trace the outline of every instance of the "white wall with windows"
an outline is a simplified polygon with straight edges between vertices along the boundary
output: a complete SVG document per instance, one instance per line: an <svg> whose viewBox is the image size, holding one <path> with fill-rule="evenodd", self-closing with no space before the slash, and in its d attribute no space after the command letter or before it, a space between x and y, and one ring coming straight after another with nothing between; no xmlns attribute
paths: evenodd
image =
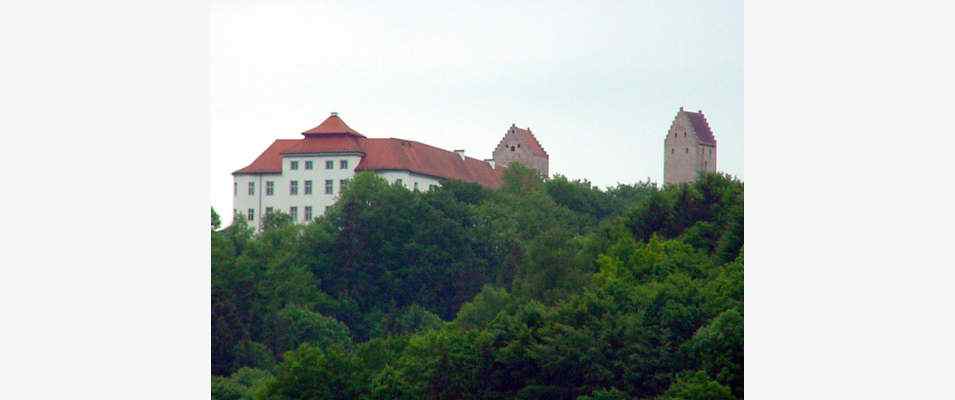
<svg viewBox="0 0 955 400"><path fill-rule="evenodd" d="M344 183L354 177L356 167L361 160L361 155L356 153L336 154L290 155L283 157L283 170L281 174L264 174L234 175L234 212L241 214L250 225L258 227L267 212L281 211L292 216L295 222L302 223L324 214L326 208L335 203L339 197ZM388 170L375 172L391 184L399 180L409 190L427 191L433 186L440 186L440 178L404 171Z"/></svg>
<svg viewBox="0 0 955 400"><path fill-rule="evenodd" d="M234 211L240 213L252 226L258 226L268 209L292 215L294 210L295 222L306 222L309 213L312 219L323 214L326 207L330 206L339 198L342 182L351 179L355 174L354 170L362 157L357 153L289 155L283 157L282 174L268 174L234 175ZM250 195L248 187L249 183L254 184L254 192ZM249 209L253 210L254 219L249 219Z"/></svg>

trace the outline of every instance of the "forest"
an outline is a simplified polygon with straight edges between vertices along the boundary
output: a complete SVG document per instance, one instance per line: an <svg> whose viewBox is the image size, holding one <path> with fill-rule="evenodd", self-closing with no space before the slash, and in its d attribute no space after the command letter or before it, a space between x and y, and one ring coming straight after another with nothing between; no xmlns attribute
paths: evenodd
<svg viewBox="0 0 955 400"><path fill-rule="evenodd" d="M285 213L270 214L257 234L241 217L225 228L214 209L211 218L211 386L213 399L743 399L743 182L723 174L701 174L695 182L661 187L648 181L600 189L589 182L558 176L547 179L516 163L505 170L503 187L493 190L453 180L425 193L408 190L370 173L357 174L327 213L306 224L293 224Z"/></svg>

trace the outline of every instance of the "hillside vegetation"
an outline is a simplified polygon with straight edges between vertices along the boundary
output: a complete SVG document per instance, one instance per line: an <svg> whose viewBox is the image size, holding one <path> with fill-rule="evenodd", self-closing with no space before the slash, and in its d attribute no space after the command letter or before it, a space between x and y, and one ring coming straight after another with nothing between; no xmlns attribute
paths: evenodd
<svg viewBox="0 0 955 400"><path fill-rule="evenodd" d="M727 399L743 398L743 183L722 174L703 174L695 183L661 188L649 182L600 190L583 181L571 181L561 176L545 181L533 171L514 164L505 174L503 188L490 191L472 183L450 182L430 192L413 192L368 173L358 174L325 215L308 224L291 224L287 215L276 213L266 220L263 231L257 234L238 217L233 225L220 229L215 210L212 214L212 397L216 399Z"/></svg>

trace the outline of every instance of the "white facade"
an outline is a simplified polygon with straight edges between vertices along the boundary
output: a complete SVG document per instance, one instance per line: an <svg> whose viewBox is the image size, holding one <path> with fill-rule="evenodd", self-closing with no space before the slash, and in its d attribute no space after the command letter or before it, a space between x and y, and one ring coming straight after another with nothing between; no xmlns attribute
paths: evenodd
<svg viewBox="0 0 955 400"><path fill-rule="evenodd" d="M431 186L440 186L440 179L407 171L397 170L382 170L375 173L383 178L391 184L399 180L407 189L412 190L426 191L430 189Z"/></svg>
<svg viewBox="0 0 955 400"><path fill-rule="evenodd" d="M361 160L360 153L330 153L318 154L284 155L282 161L282 174L234 174L234 212L241 215L251 225L259 228L263 216L270 211L281 211L292 216L295 223L306 223L310 221L305 212L310 211L313 218L323 215L326 209L337 201L340 195L343 183L351 179L355 174L355 169ZM440 186L439 178L398 170L383 170L375 172L391 184L399 180L409 190L427 191L433 186ZM311 193L306 193L306 188L311 185ZM306 168L311 161L311 169ZM293 163L298 167L293 170Z"/></svg>

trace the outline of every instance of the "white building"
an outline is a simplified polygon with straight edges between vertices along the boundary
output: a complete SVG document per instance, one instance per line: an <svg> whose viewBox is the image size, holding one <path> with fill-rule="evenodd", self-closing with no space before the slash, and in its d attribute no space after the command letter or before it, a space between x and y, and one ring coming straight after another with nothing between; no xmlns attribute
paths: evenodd
<svg viewBox="0 0 955 400"><path fill-rule="evenodd" d="M303 139L278 139L249 165L234 172L234 213L247 219L250 224L257 226L265 214L280 210L290 215L295 222L306 222L324 213L326 208L337 200L343 186L359 171L372 171L386 179L390 183L399 182L411 190L427 190L447 179L475 182L491 189L500 186L501 168L495 169L493 160L480 160L465 156L463 150L449 151L413 141L393 138L368 138L346 125L335 112L318 126L303 133Z"/></svg>

